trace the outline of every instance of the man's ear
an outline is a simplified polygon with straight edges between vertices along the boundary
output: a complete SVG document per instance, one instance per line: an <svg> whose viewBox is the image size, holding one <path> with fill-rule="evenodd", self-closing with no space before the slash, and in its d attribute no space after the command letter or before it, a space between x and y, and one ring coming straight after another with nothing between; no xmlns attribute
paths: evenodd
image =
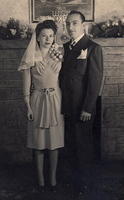
<svg viewBox="0 0 124 200"><path fill-rule="evenodd" d="M87 34L87 32L88 24L85 22L83 22L82 25L83 32Z"/></svg>
<svg viewBox="0 0 124 200"><path fill-rule="evenodd" d="M86 24L86 22L83 22L82 25L83 28L85 28Z"/></svg>

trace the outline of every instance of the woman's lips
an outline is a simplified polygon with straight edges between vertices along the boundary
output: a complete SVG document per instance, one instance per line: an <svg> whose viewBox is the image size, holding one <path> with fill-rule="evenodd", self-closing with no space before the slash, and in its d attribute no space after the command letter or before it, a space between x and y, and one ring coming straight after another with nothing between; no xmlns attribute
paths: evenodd
<svg viewBox="0 0 124 200"><path fill-rule="evenodd" d="M45 43L46 45L50 45L52 43Z"/></svg>

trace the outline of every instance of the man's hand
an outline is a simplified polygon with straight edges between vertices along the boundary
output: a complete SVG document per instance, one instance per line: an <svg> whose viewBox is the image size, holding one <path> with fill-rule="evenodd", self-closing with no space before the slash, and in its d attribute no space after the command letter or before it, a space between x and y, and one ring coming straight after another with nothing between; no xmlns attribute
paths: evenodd
<svg viewBox="0 0 124 200"><path fill-rule="evenodd" d="M82 111L80 115L80 120L84 122L90 120L91 120L91 113L90 113L83 111Z"/></svg>

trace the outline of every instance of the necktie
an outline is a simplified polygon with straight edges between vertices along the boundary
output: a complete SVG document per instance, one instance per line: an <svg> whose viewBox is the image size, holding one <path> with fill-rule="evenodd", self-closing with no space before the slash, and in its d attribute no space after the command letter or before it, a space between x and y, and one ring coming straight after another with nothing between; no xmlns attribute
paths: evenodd
<svg viewBox="0 0 124 200"><path fill-rule="evenodd" d="M72 50L76 43L75 41L72 41L69 46L70 50Z"/></svg>

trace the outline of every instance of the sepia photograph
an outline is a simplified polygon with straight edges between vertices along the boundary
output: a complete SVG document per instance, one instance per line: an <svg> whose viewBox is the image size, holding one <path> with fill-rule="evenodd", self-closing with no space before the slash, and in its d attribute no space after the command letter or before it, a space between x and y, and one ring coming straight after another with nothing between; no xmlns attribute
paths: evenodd
<svg viewBox="0 0 124 200"><path fill-rule="evenodd" d="M19 1L15 0L0 0L1 5L0 8L0 200L93 200L124 200L124 0L24 0Z"/></svg>

